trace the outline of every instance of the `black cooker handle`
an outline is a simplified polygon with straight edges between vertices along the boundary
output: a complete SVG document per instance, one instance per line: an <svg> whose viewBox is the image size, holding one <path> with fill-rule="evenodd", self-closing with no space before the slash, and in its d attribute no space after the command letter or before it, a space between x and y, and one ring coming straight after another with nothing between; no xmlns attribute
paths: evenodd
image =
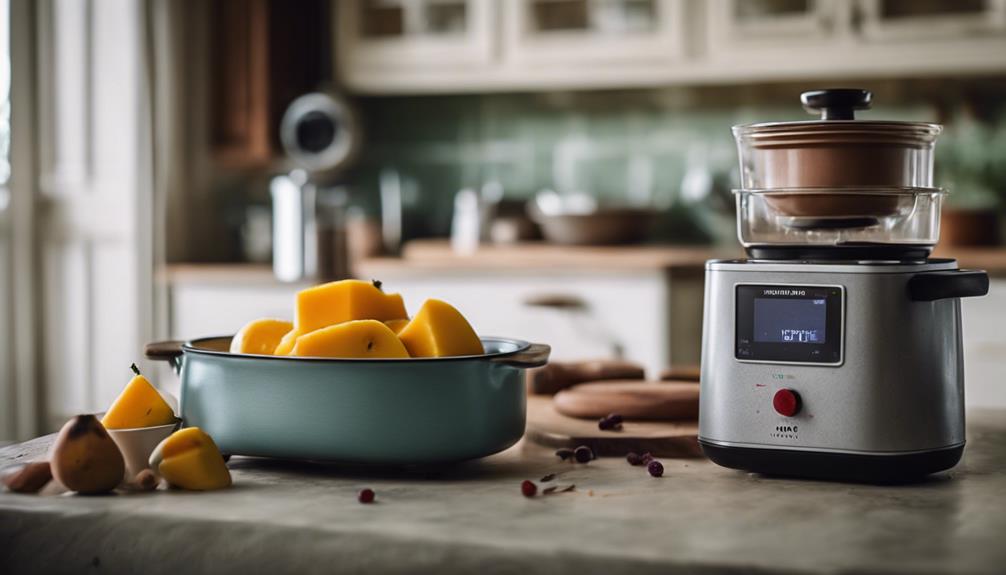
<svg viewBox="0 0 1006 575"><path fill-rule="evenodd" d="M551 349L549 345L532 343L526 348L515 353L492 359L489 361L523 369L526 368L540 367L547 364Z"/></svg>
<svg viewBox="0 0 1006 575"><path fill-rule="evenodd" d="M908 283L908 289L911 301L933 301L943 299L982 296L987 295L989 288L989 278L987 272L983 270L945 270L921 273L913 276Z"/></svg>
<svg viewBox="0 0 1006 575"><path fill-rule="evenodd" d="M858 89L825 89L803 92L801 96L801 101L805 109L811 113L820 113L821 120L855 120L855 110L863 110L871 108L872 93L866 90Z"/></svg>

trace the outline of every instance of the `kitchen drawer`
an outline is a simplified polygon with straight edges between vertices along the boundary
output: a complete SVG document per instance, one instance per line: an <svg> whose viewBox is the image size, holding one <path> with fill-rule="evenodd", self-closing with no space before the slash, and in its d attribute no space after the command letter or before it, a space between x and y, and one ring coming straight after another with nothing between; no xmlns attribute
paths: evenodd
<svg viewBox="0 0 1006 575"><path fill-rule="evenodd" d="M245 286L214 283L210 284L173 284L170 291L170 333L172 339L192 339L198 337L233 334L250 320L266 317L292 319L296 291L302 288L275 283Z"/></svg>

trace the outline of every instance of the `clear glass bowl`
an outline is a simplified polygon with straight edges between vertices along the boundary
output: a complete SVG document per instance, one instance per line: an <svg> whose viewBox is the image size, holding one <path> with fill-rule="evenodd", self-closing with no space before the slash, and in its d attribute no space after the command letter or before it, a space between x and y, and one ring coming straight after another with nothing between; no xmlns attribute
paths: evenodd
<svg viewBox="0 0 1006 575"><path fill-rule="evenodd" d="M835 188L924 188L933 186L933 146L942 129L939 125L917 122L895 122L826 120L819 121L766 123L735 126L733 132L737 143L741 170L741 188L746 189Z"/></svg>
<svg viewBox="0 0 1006 575"><path fill-rule="evenodd" d="M897 245L931 247L938 242L940 210L945 191L937 188L877 188L843 189L794 188L790 189L755 190L749 189L736 190L738 237L743 247L762 246L800 246Z"/></svg>

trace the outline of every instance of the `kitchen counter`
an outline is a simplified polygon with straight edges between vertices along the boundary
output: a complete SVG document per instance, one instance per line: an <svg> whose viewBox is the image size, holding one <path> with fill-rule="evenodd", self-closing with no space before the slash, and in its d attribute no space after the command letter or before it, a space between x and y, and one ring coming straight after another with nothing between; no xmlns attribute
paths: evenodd
<svg viewBox="0 0 1006 575"><path fill-rule="evenodd" d="M674 245L597 246L562 246L540 242L503 246L487 245L470 255L457 255L446 240L415 240L406 244L401 257L378 257L365 259L355 264L356 277L388 279L421 275L497 272L510 274L554 270L612 273L616 274L631 271L670 270L676 273L700 273L708 259L744 257L741 247L686 246ZM166 271L166 279L173 284L216 284L279 285L269 265L255 264L171 264ZM939 247L933 256L957 258L962 268L985 269L994 276L1006 276L1006 247ZM307 285L302 281L291 286Z"/></svg>
<svg viewBox="0 0 1006 575"><path fill-rule="evenodd" d="M1001 573L1006 563L1006 410L969 413L969 445L962 463L951 472L909 486L875 486L764 478L720 468L704 460L665 460L666 475L658 480L616 458L579 465L558 463L548 450L524 443L488 459L444 469L364 469L233 457L230 463L236 486L221 492L191 493L177 491L98 497L0 494L0 572L74 573L92 568L115 572L171 573L342 572L626 573L732 572L851 573ZM520 495L519 481L569 469L557 482L577 484L575 492L527 499ZM0 450L0 468L40 456L53 439L49 436ZM355 493L364 486L377 491L377 504L357 504Z"/></svg>
<svg viewBox="0 0 1006 575"><path fill-rule="evenodd" d="M503 246L485 245L473 254L461 255L454 252L446 240L415 240L406 244L400 257L373 257L354 263L356 277L385 279L406 276L496 271L510 274L523 271L534 273L543 270L583 271L590 273L623 273L629 271L683 270L701 272L707 259L738 257L744 255L740 249L718 249L708 246L641 245L631 246L562 246L541 242ZM243 285L278 284L269 265L257 264L171 264L166 271L166 279L173 284L202 284L239 283Z"/></svg>

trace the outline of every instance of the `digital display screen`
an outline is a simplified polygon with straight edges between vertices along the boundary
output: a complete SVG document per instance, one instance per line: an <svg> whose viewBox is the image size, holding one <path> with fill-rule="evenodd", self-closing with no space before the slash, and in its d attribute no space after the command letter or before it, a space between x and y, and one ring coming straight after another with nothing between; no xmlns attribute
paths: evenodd
<svg viewBox="0 0 1006 575"><path fill-rule="evenodd" d="M841 286L769 284L737 284L735 299L736 324L735 329L735 359L742 361L840 365L843 360L843 323L845 292Z"/></svg>
<svg viewBox="0 0 1006 575"><path fill-rule="evenodd" d="M812 299L754 298L753 339L758 342L826 343L826 321L827 313L826 300L822 298Z"/></svg>

